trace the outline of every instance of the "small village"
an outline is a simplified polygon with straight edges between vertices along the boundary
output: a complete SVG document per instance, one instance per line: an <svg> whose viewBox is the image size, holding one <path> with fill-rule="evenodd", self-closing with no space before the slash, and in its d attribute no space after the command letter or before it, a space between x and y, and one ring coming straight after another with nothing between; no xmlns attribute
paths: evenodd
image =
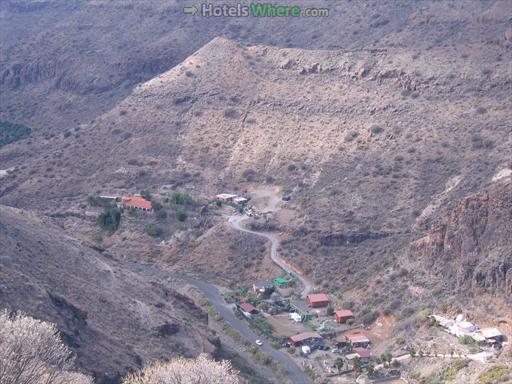
<svg viewBox="0 0 512 384"><path fill-rule="evenodd" d="M261 335L261 339L251 341L259 348L266 342L274 348L290 355L310 375L320 375L325 378L334 377L353 379L366 378L371 382L394 382L401 377L402 361L417 357L431 357L468 359L486 363L491 362L506 340L501 331L495 327L481 328L466 320L461 313L453 319L433 314L428 315L432 325L453 336L453 341L445 340L447 347L455 341L465 345L470 343L472 347L467 353L461 353L439 354L428 350L422 351L420 345L407 341L393 351L375 352L371 324L358 317L333 294L314 290L306 295L301 295L301 280L293 271L283 269L281 274L262 280L256 280L249 285L233 291L225 290L221 295L240 321L245 321L256 333ZM97 205L118 208L120 212L124 210L154 213L158 212L161 196L147 192L129 196L101 195L94 198L105 203ZM207 210L210 205L231 207L243 215L250 217L258 217L262 214L249 204L250 199L229 193L220 193L202 208ZM283 196L282 201L289 201L290 196Z"/></svg>

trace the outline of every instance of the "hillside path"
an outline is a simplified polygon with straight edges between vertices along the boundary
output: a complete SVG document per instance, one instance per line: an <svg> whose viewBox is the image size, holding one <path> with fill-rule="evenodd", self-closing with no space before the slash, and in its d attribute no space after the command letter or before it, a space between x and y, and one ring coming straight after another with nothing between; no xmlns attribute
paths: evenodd
<svg viewBox="0 0 512 384"><path fill-rule="evenodd" d="M233 228L239 231L253 234L268 239L271 243L270 254L271 260L283 270L292 272L296 275L303 287L301 293L301 297L304 298L312 291L313 287L312 283L310 281L297 271L284 260L279 257L277 251L280 241L278 236L274 233L253 231L246 228L242 225L242 222L247 219L247 216L237 215L229 216L228 222Z"/></svg>
<svg viewBox="0 0 512 384"><path fill-rule="evenodd" d="M271 259L277 266L285 271L293 272L296 275L303 287L300 297L305 298L313 289L313 283L305 277L301 271L299 271L278 255L278 249L280 242L279 236L275 233L250 230L243 226L241 223L249 217L244 215L236 214L229 217L228 222L233 228L239 231L248 233L263 237L271 242L270 255ZM279 210L281 199L276 188L267 187L261 188L254 188L250 193L252 199L251 201L260 212L272 213Z"/></svg>

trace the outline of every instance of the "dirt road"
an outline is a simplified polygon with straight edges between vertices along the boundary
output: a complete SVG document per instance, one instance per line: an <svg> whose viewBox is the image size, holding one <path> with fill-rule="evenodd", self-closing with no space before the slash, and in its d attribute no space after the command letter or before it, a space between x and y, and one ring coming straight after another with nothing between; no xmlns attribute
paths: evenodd
<svg viewBox="0 0 512 384"><path fill-rule="evenodd" d="M266 238L271 242L270 256L272 261L283 270L293 272L298 278L303 287L301 295L304 298L312 291L313 287L312 283L291 265L284 260L280 258L277 251L280 243L279 237L276 234L268 232L260 232L247 229L242 225L243 221L247 219L247 216L237 214L229 217L228 222L234 229ZM270 188L266 188L262 189L254 189L251 193L253 199L251 200L260 212L274 212L279 210L279 205L280 199L276 191Z"/></svg>

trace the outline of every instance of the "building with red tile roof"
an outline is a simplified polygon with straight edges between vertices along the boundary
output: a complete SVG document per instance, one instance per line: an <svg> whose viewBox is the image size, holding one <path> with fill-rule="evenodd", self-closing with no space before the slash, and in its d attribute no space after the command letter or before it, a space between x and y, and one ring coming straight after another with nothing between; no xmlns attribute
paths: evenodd
<svg viewBox="0 0 512 384"><path fill-rule="evenodd" d="M334 315L336 323L345 323L349 320L354 318L353 312L349 310L337 310Z"/></svg>
<svg viewBox="0 0 512 384"><path fill-rule="evenodd" d="M327 307L329 304L329 299L327 295L322 293L319 293L315 294L311 294L307 296L307 302L309 306L314 308L323 307Z"/></svg>
<svg viewBox="0 0 512 384"><path fill-rule="evenodd" d="M122 200L123 207L141 210L146 211L151 211L153 210L151 202L142 197L138 196L134 196L136 197L123 197Z"/></svg>
<svg viewBox="0 0 512 384"><path fill-rule="evenodd" d="M294 346L299 346L307 342L318 340L322 338L317 332L306 332L304 333L298 334L290 337L289 340L290 344Z"/></svg>

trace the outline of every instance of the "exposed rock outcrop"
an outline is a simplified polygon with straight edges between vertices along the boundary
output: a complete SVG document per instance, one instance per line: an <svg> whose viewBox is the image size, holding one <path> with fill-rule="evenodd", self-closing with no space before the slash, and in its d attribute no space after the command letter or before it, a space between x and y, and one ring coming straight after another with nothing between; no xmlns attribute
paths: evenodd
<svg viewBox="0 0 512 384"><path fill-rule="evenodd" d="M507 178L489 188L485 191L466 198L459 203L443 217L433 224L427 235L411 243L411 256L417 260L433 278L441 278L455 289L484 289L492 293L505 296L509 301L512 297L512 178Z"/></svg>

